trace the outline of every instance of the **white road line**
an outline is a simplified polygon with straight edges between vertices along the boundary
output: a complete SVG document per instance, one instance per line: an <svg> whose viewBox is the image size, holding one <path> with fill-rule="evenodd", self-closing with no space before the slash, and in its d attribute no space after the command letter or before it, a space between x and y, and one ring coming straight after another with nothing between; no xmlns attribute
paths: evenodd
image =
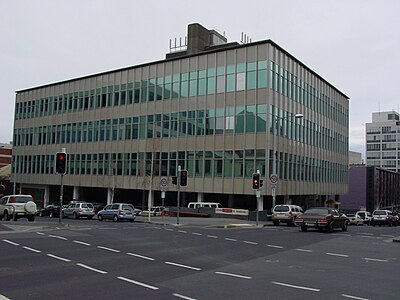
<svg viewBox="0 0 400 300"><path fill-rule="evenodd" d="M252 279L252 277L241 275L231 273L221 272L215 272L215 274L222 275L224 275L238 278L245 279Z"/></svg>
<svg viewBox="0 0 400 300"><path fill-rule="evenodd" d="M238 239L229 238L225 238L225 240L230 241L236 242L237 240Z"/></svg>
<svg viewBox="0 0 400 300"><path fill-rule="evenodd" d="M174 293L175 294L171 294L174 296L182 299L189 300L197 300L194 298L188 297L180 294Z"/></svg>
<svg viewBox="0 0 400 300"><path fill-rule="evenodd" d="M273 248L282 249L283 247L282 246L274 245L267 244L266 246L269 247Z"/></svg>
<svg viewBox="0 0 400 300"><path fill-rule="evenodd" d="M201 233L193 232L192 233L193 235L202 236L202 234Z"/></svg>
<svg viewBox="0 0 400 300"><path fill-rule="evenodd" d="M59 236L53 235L49 235L49 237L56 238L62 240L67 240L67 238Z"/></svg>
<svg viewBox="0 0 400 300"><path fill-rule="evenodd" d="M187 231L182 230L178 230L178 232L183 233L187 233Z"/></svg>
<svg viewBox="0 0 400 300"><path fill-rule="evenodd" d="M51 254L47 254L47 256L60 260L66 262L70 262L71 260L64 258Z"/></svg>
<svg viewBox="0 0 400 300"><path fill-rule="evenodd" d="M72 242L79 244L87 246L91 246L91 244L80 241L75 240Z"/></svg>
<svg viewBox="0 0 400 300"><path fill-rule="evenodd" d="M294 249L297 251L311 253L314 251L312 250L306 249L296 248L298 249Z"/></svg>
<svg viewBox="0 0 400 300"><path fill-rule="evenodd" d="M367 261L383 262L388 262L388 260L382 259L367 258L362 258Z"/></svg>
<svg viewBox="0 0 400 300"><path fill-rule="evenodd" d="M367 298L358 297L350 295L342 294L342 296L347 298L359 300L369 300L371 299Z"/></svg>
<svg viewBox="0 0 400 300"><path fill-rule="evenodd" d="M46 235L44 233L40 232L35 232L39 235Z"/></svg>
<svg viewBox="0 0 400 300"><path fill-rule="evenodd" d="M249 241L243 241L243 243L254 245L258 245L258 243Z"/></svg>
<svg viewBox="0 0 400 300"><path fill-rule="evenodd" d="M360 235L366 235L371 236L375 235L372 233L356 233Z"/></svg>
<svg viewBox="0 0 400 300"><path fill-rule="evenodd" d="M115 249L110 248L102 246L97 246L97 248L109 251L111 252L120 253L120 251Z"/></svg>
<svg viewBox="0 0 400 300"><path fill-rule="evenodd" d="M19 246L19 244L5 239L3 241L7 243L15 246Z"/></svg>
<svg viewBox="0 0 400 300"><path fill-rule="evenodd" d="M349 257L349 255L335 253L331 253L329 252L325 254L327 255L341 257Z"/></svg>
<svg viewBox="0 0 400 300"><path fill-rule="evenodd" d="M212 235L207 235L208 238L215 238L213 239L218 238L218 236Z"/></svg>
<svg viewBox="0 0 400 300"><path fill-rule="evenodd" d="M0 300L10 300L10 299L0 294Z"/></svg>
<svg viewBox="0 0 400 300"><path fill-rule="evenodd" d="M317 292L318 292L321 290L319 289L306 287L293 285L284 283L276 282L270 282L273 284L287 287L299 289L312 291Z"/></svg>
<svg viewBox="0 0 400 300"><path fill-rule="evenodd" d="M174 231L174 229L167 228L164 230L169 231Z"/></svg>
<svg viewBox="0 0 400 300"><path fill-rule="evenodd" d="M170 262L165 262L165 264L166 264L179 267L185 268L193 270L200 271L201 269L202 268L193 267L189 266L176 263Z"/></svg>
<svg viewBox="0 0 400 300"><path fill-rule="evenodd" d="M102 274L108 274L106 273L108 272L104 271L97 269L91 267L80 263L77 263L76 265L89 270Z"/></svg>
<svg viewBox="0 0 400 300"><path fill-rule="evenodd" d="M130 283L144 287L150 289L154 290L158 290L160 288L146 284L133 280L123 277L116 277L119 279Z"/></svg>
<svg viewBox="0 0 400 300"><path fill-rule="evenodd" d="M23 247L24 249L37 253L41 253L41 251L39 250L24 246Z"/></svg>
<svg viewBox="0 0 400 300"><path fill-rule="evenodd" d="M119 228L113 227L100 227L97 229L102 230L116 230Z"/></svg>
<svg viewBox="0 0 400 300"><path fill-rule="evenodd" d="M128 255L144 259L148 260L153 261L156 259L145 256L137 254L131 253L127 253L127 255Z"/></svg>

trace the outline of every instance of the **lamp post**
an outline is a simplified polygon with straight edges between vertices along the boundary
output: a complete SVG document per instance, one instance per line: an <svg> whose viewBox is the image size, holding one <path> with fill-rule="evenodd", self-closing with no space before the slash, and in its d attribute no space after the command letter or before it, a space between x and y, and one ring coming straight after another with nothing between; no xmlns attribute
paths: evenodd
<svg viewBox="0 0 400 300"><path fill-rule="evenodd" d="M273 139L273 160L272 175L270 176L275 176L273 177L278 178L276 167L277 154L276 151L276 137L278 133L278 128L279 120L285 120L289 119L287 117L283 117L275 116L274 130ZM272 198L273 196L272 203L272 210L276 204L276 186L275 184L272 188ZM295 119L299 119L303 118L303 114L295 114L294 117Z"/></svg>

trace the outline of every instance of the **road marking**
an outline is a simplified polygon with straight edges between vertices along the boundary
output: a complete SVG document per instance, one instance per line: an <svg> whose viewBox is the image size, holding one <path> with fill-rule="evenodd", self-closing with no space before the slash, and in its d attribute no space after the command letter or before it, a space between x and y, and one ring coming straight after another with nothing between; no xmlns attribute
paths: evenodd
<svg viewBox="0 0 400 300"><path fill-rule="evenodd" d="M102 274L108 274L106 273L108 272L104 271L97 269L91 267L80 263L76 263L78 264L76 265L86 269Z"/></svg>
<svg viewBox="0 0 400 300"><path fill-rule="evenodd" d="M390 235L382 234L379 236L386 237L396 237L394 235Z"/></svg>
<svg viewBox="0 0 400 300"><path fill-rule="evenodd" d="M62 240L67 240L67 238L59 236L53 235L49 235L49 237L56 238Z"/></svg>
<svg viewBox="0 0 400 300"><path fill-rule="evenodd" d="M70 262L71 260L64 258L54 255L50 254L47 254L47 256L60 260L66 262Z"/></svg>
<svg viewBox="0 0 400 300"><path fill-rule="evenodd" d="M76 241L72 241L75 243L87 246L91 246L91 244L80 241L74 240Z"/></svg>
<svg viewBox="0 0 400 300"><path fill-rule="evenodd" d="M0 300L11 300L9 298L5 297L5 296L0 294Z"/></svg>
<svg viewBox="0 0 400 300"><path fill-rule="evenodd" d="M187 231L182 230L178 230L178 232L183 233L187 233Z"/></svg>
<svg viewBox="0 0 400 300"><path fill-rule="evenodd" d="M299 289L312 291L317 292L318 292L321 290L319 289L306 287L293 285L284 283L276 282L271 282L272 284L288 287Z"/></svg>
<svg viewBox="0 0 400 300"><path fill-rule="evenodd" d="M201 233L193 232L192 233L193 235L202 236L202 234Z"/></svg>
<svg viewBox="0 0 400 300"><path fill-rule="evenodd" d="M174 231L174 229L166 228L164 229L167 231Z"/></svg>
<svg viewBox="0 0 400 300"><path fill-rule="evenodd" d="M194 298L188 297L180 294L174 293L175 294L171 294L174 296L182 299L189 300L197 300Z"/></svg>
<svg viewBox="0 0 400 300"><path fill-rule="evenodd" d="M371 236L375 235L372 233L356 233L360 235L366 235Z"/></svg>
<svg viewBox="0 0 400 300"><path fill-rule="evenodd" d="M252 279L252 277L241 275L231 273L221 272L215 272L215 274L222 275L224 275L238 278L245 279Z"/></svg>
<svg viewBox="0 0 400 300"><path fill-rule="evenodd" d="M237 240L238 239L229 238L225 238L225 240L230 241L236 242Z"/></svg>
<svg viewBox="0 0 400 300"><path fill-rule="evenodd" d="M121 251L117 250L110 248L101 246L97 246L97 248L105 250L112 252L118 253Z"/></svg>
<svg viewBox="0 0 400 300"><path fill-rule="evenodd" d="M116 230L119 228L113 227L100 227L97 229L102 230Z"/></svg>
<svg viewBox="0 0 400 300"><path fill-rule="evenodd" d="M254 245L258 245L258 243L249 241L243 241L243 243Z"/></svg>
<svg viewBox="0 0 400 300"><path fill-rule="evenodd" d="M41 253L41 251L39 250L24 246L23 247L24 249L37 253Z"/></svg>
<svg viewBox="0 0 400 300"><path fill-rule="evenodd" d="M269 247L273 248L282 249L283 247L282 246L274 245L267 244L266 246Z"/></svg>
<svg viewBox="0 0 400 300"><path fill-rule="evenodd" d="M298 249L294 249L297 251L311 253L314 251L312 250L306 249L296 248Z"/></svg>
<svg viewBox="0 0 400 300"><path fill-rule="evenodd" d="M212 235L207 235L208 238L214 238L214 239L218 238L218 236Z"/></svg>
<svg viewBox="0 0 400 300"><path fill-rule="evenodd" d="M368 261L383 262L388 262L388 260L382 259L367 258L362 258L365 260L368 262Z"/></svg>
<svg viewBox="0 0 400 300"><path fill-rule="evenodd" d="M40 232L35 232L39 235L46 235L44 233Z"/></svg>
<svg viewBox="0 0 400 300"><path fill-rule="evenodd" d="M19 246L19 244L5 239L3 241L7 243L15 246Z"/></svg>
<svg viewBox="0 0 400 300"><path fill-rule="evenodd" d="M130 279L123 277L116 277L119 279L133 284L141 286L147 288L154 290L158 290L160 288L146 284Z"/></svg>
<svg viewBox="0 0 400 300"><path fill-rule="evenodd" d="M349 255L334 253L328 253L330 252L326 253L326 255L334 256L341 257L349 257Z"/></svg>
<svg viewBox="0 0 400 300"><path fill-rule="evenodd" d="M369 298L365 298L353 296L344 294L342 294L342 296L347 298L359 300L370 300Z"/></svg>
<svg viewBox="0 0 400 300"><path fill-rule="evenodd" d="M193 267L185 265L175 263L171 262L165 262L165 264L171 265L184 268L190 269L198 271L202 270L200 269L202 268Z"/></svg>
<svg viewBox="0 0 400 300"><path fill-rule="evenodd" d="M127 255L133 256L144 259L154 261L155 259L148 257L137 254L131 253L127 253Z"/></svg>

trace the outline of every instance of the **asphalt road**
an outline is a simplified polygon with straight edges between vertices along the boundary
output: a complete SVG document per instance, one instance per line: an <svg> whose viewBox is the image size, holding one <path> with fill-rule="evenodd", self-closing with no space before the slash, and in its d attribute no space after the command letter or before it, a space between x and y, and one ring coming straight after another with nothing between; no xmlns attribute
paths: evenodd
<svg viewBox="0 0 400 300"><path fill-rule="evenodd" d="M348 232L336 231L331 234L314 231L302 232L296 227L272 226L253 228L239 228L229 229L201 226L179 226L138 223L119 223L82 220L65 220L60 227L55 219L38 218L32 224L20 219L17 223L0 221L0 225L16 225L21 228L15 231L0 231L0 295L10 299L102 299L111 298L144 299L400 299L399 279L400 275L400 243L392 243L393 237L400 235L400 227L385 227L351 226Z"/></svg>

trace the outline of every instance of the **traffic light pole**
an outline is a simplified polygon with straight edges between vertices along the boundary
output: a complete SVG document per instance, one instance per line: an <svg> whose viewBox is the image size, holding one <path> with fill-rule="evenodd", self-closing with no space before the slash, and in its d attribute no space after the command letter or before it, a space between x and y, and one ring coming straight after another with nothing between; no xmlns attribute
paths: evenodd
<svg viewBox="0 0 400 300"><path fill-rule="evenodd" d="M62 217L62 213L63 197L63 178L64 174L61 174L60 179L60 199L59 216L59 224L61 224Z"/></svg>
<svg viewBox="0 0 400 300"><path fill-rule="evenodd" d="M178 192L177 199L177 224L179 224L180 205L180 193L181 173L181 167L182 166L178 165L177 183Z"/></svg>

